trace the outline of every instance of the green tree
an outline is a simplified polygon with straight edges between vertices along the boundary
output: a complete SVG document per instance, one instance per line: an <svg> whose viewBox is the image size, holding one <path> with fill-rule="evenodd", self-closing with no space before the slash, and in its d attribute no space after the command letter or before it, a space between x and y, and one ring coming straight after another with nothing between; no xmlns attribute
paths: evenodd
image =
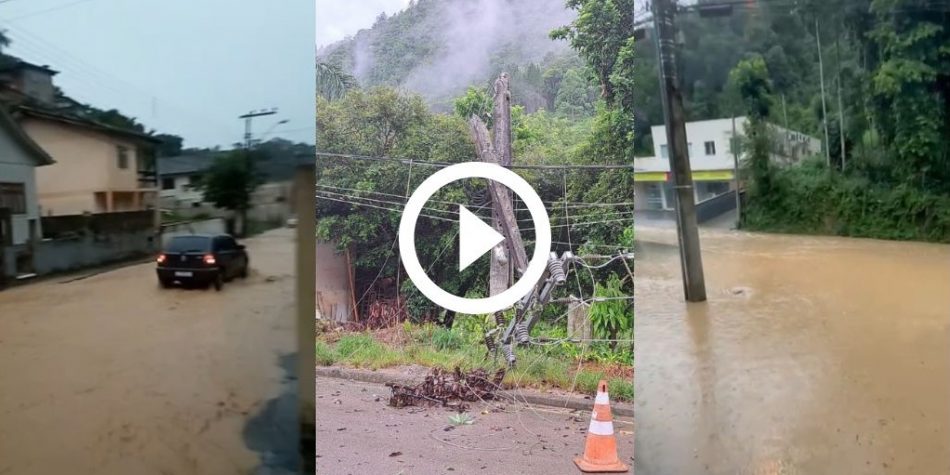
<svg viewBox="0 0 950 475"><path fill-rule="evenodd" d="M453 105L455 114L467 121L473 114L484 121L489 128L492 126L493 110L494 105L492 97L487 90L474 87L469 87L464 95L454 100Z"/></svg>
<svg viewBox="0 0 950 475"><path fill-rule="evenodd" d="M351 90L357 87L357 81L350 74L346 73L340 65L334 63L324 62L317 62L316 69L316 87L318 95L329 101L337 100L344 96Z"/></svg>
<svg viewBox="0 0 950 475"><path fill-rule="evenodd" d="M559 114L575 119L589 115L593 110L593 105L588 94L588 83L582 75L577 70L571 69L565 73L561 82L555 101L555 111Z"/></svg>
<svg viewBox="0 0 950 475"><path fill-rule="evenodd" d="M738 63L730 74L730 86L742 100L747 113L747 123L745 127L745 143L743 147L746 153L747 165L751 173L752 184L749 191L750 201L759 200L761 206L767 206L774 201L776 191L771 163L771 145L768 125L766 121L771 108L771 86L767 67L763 58L757 55Z"/></svg>
<svg viewBox="0 0 950 475"><path fill-rule="evenodd" d="M613 103L615 96L615 87L611 79L621 51L626 47L633 34L633 26L634 0L567 0L566 5L570 8L578 11L577 19L570 25L556 29L551 34L552 39L566 39L585 59L594 71L601 85L601 96L609 103Z"/></svg>
<svg viewBox="0 0 950 475"><path fill-rule="evenodd" d="M555 30L550 34L553 39L567 39L572 46L588 64L598 81L601 89L601 96L606 106L598 111L598 123L603 127L597 128L591 140L600 143L594 147L605 151L603 158L609 158L615 161L629 161L633 160L634 140L633 134L634 126L633 86L634 79L633 0L566 0L567 7L577 10L577 19L569 25Z"/></svg>
<svg viewBox="0 0 950 475"><path fill-rule="evenodd" d="M239 220L236 232L240 235L246 234L247 226L247 212L251 206L252 194L262 181L260 175L255 172L254 160L262 158L258 152L242 150L234 150L218 156L203 177L201 185L204 201L209 202L220 208L232 211Z"/></svg>
<svg viewBox="0 0 950 475"><path fill-rule="evenodd" d="M179 136L171 134L157 134L153 137L161 141L161 144L156 147L156 156L165 157L176 156L182 154L183 146L183 138Z"/></svg>
<svg viewBox="0 0 950 475"><path fill-rule="evenodd" d="M923 187L950 189L950 90L950 28L947 23L947 15L933 14L916 2L905 0L876 0L870 7L876 18L875 27L868 33L880 56L880 62L871 74L871 92L873 96L873 118L884 141L890 144L894 157L891 163L897 179Z"/></svg>

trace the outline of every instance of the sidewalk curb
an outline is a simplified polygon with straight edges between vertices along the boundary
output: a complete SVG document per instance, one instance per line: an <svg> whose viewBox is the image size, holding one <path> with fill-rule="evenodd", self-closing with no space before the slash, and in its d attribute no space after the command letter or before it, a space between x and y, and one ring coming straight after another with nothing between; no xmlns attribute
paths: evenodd
<svg viewBox="0 0 950 475"><path fill-rule="evenodd" d="M593 407L593 399L582 396L571 396L567 398L527 392L515 393L511 391L500 391L496 396L511 401L521 401L531 404L557 408L562 408L585 411L591 411ZM323 377L353 380L367 383L384 384L390 382L404 385L417 384L421 380L405 377L395 377L389 374L368 370L334 367L316 367L316 376ZM629 404L611 402L611 411L614 415L633 418L633 406Z"/></svg>

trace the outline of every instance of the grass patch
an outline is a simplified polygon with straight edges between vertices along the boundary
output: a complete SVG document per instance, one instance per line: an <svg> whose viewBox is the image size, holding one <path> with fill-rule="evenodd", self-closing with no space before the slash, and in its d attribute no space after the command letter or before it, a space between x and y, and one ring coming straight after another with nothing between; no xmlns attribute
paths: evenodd
<svg viewBox="0 0 950 475"><path fill-rule="evenodd" d="M486 348L468 334L473 332L448 329L429 324L423 325L405 324L400 329L406 337L398 339L401 344L381 333L330 333L319 336L316 346L316 363L325 366L338 364L355 367L375 369L415 364L427 367L451 370L459 366L464 372L480 367L492 372L505 365L503 357L496 359L486 356ZM591 395L595 394L600 380L607 380L612 401L633 401L632 366L604 359L601 352L584 351L560 345L550 345L542 347L518 347L518 365L507 373L503 382L504 387L555 388Z"/></svg>
<svg viewBox="0 0 950 475"><path fill-rule="evenodd" d="M408 363L402 351L387 346L375 340L372 336L364 334L353 334L344 336L336 343L335 351L340 356L340 360L357 367L364 367L374 369L394 366Z"/></svg>
<svg viewBox="0 0 950 475"><path fill-rule="evenodd" d="M316 360L316 364L319 366L330 366L339 360L339 356L335 350L327 343L321 340L317 340L315 352Z"/></svg>

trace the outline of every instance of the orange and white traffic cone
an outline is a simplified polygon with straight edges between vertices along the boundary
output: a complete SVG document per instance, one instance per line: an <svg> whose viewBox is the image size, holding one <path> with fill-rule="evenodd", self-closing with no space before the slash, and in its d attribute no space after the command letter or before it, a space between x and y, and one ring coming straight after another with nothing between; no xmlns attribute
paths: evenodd
<svg viewBox="0 0 950 475"><path fill-rule="evenodd" d="M621 462L618 457L616 438L614 433L606 381L602 380L599 384L587 437L583 456L574 458L574 462L581 471L587 473L624 473L629 471L629 467Z"/></svg>

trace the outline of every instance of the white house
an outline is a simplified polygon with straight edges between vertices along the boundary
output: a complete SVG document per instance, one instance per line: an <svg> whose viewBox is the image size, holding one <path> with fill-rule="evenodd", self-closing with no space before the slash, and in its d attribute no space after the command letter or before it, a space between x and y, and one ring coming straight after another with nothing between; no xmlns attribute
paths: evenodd
<svg viewBox="0 0 950 475"><path fill-rule="evenodd" d="M688 149L696 202L702 202L735 189L735 158L730 144L735 130L736 137L741 137L748 120L744 117L689 122L685 124ZM671 210L675 206L669 163L669 154L665 126L660 125L651 127L655 155L648 157L638 157L634 159L635 169L635 210ZM788 165L796 163L801 159L821 152L821 143L818 139L774 125L768 124L773 136L772 142L773 148L772 160L777 164ZM741 166L745 158L739 152L738 160Z"/></svg>
<svg viewBox="0 0 950 475"><path fill-rule="evenodd" d="M158 159L158 170L160 186L160 200L162 208L177 210L203 207L203 192L199 189L198 185L204 173L212 164L215 157L211 154L199 154L170 157L163 157Z"/></svg>
<svg viewBox="0 0 950 475"><path fill-rule="evenodd" d="M53 159L24 132L3 107L0 107L0 281L6 276L11 276L30 271L32 255L31 244L41 238L42 234L36 183L36 167L54 164Z"/></svg>

